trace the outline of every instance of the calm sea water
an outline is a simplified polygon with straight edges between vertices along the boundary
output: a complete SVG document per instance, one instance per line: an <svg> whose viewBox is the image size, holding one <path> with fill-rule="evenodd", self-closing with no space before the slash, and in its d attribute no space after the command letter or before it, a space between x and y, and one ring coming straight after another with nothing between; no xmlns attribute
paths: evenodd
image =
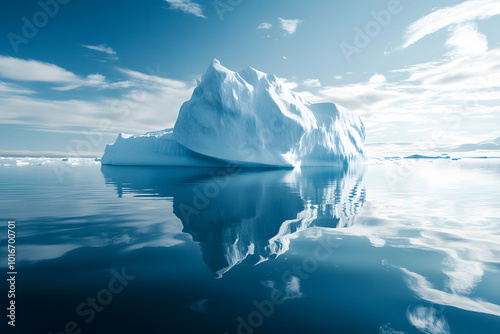
<svg viewBox="0 0 500 334"><path fill-rule="evenodd" d="M355 171L331 170L323 168L292 170L258 170L103 166L88 160L61 161L36 159L2 159L0 169L1 254L0 269L6 273L6 221L15 218L17 240L16 327L6 329L15 333L221 333L500 333L500 159L376 161ZM2 294L8 290L4 280Z"/></svg>

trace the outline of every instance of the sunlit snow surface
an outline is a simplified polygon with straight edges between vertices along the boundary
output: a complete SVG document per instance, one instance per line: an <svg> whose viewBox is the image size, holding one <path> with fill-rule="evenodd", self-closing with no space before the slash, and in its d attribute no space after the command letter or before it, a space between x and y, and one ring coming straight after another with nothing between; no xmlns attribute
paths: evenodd
<svg viewBox="0 0 500 334"><path fill-rule="evenodd" d="M3 221L14 218L18 221L19 302L27 306L19 313L31 319L20 328L32 333L34 328L57 332L71 319L81 322L87 332L113 332L117 323L124 333L159 331L167 323L170 332L237 333L238 317L245 319L257 309L254 303L269 299L274 290L282 291L283 301L255 332L274 333L285 327L292 333L316 332L321 333L497 333L500 329L500 209L500 159L377 159L358 169L304 168L293 170L105 166L91 159L2 158L0 162L1 187L0 206ZM124 267L137 279L99 316L99 320L87 325L75 313L76 306L106 286L110 278L109 269ZM313 267L317 246L328 243L328 255Z"/></svg>

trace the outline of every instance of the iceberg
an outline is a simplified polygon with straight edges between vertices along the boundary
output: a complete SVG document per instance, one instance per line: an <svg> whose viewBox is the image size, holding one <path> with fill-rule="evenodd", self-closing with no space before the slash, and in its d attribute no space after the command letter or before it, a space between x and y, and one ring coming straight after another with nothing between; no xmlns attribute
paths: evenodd
<svg viewBox="0 0 500 334"><path fill-rule="evenodd" d="M230 163L248 167L346 166L352 162L364 160L365 156L363 145L365 134L364 126L360 118L334 103L311 103L298 94L290 90L283 81L272 75L250 68L238 72L234 72L222 66L218 60L214 59L194 91L190 100L182 105L174 128L142 135L119 135L115 143L107 145L101 164L117 165L196 166L222 167Z"/></svg>
<svg viewBox="0 0 500 334"><path fill-rule="evenodd" d="M173 129L167 129L162 131L151 132L141 135L132 135L120 133L114 144L107 145L101 161L102 165L116 165L171 166L219 167L220 164L207 157L203 157L189 150L175 140L173 136Z"/></svg>

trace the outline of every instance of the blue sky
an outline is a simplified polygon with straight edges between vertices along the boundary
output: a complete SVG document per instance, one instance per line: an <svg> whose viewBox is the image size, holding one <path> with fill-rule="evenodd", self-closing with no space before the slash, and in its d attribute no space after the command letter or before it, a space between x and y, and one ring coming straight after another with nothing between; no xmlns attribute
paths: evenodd
<svg viewBox="0 0 500 334"><path fill-rule="evenodd" d="M189 98L196 82L214 57L231 70L238 70L250 66L282 78L296 91L314 101L333 101L345 106L361 116L367 128L367 145L390 151L396 147L425 144L430 148L486 141L499 137L500 109L500 2L489 0L445 1L375 0L371 1L241 0L142 0L98 1L86 0L5 0L0 7L0 154L41 152L68 155L78 152L92 154L102 152L106 144L113 142L118 132L139 133L172 127L181 104Z"/></svg>

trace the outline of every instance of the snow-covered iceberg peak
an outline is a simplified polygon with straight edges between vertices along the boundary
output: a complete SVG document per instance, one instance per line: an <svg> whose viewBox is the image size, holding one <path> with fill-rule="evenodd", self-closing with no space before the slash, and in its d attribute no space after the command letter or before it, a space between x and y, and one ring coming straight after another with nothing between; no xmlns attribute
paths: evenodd
<svg viewBox="0 0 500 334"><path fill-rule="evenodd" d="M180 110L173 132L130 137L125 140L120 136L116 143L108 146L102 159L103 164L166 165L225 165L228 161L245 166L269 166L284 167L345 165L364 158L363 142L365 137L364 127L359 117L332 103L313 104L304 99L301 95L293 92L278 77L249 68L238 72L234 72L222 66L218 60L214 59L194 91L190 100L184 103ZM164 146L172 144L172 150Z"/></svg>
<svg viewBox="0 0 500 334"><path fill-rule="evenodd" d="M233 72L221 65L219 61L214 60L207 70L192 96L181 108L174 130L174 138L187 148L200 154L250 165L295 166L300 165L328 165L344 163L363 157L364 126L359 118L332 103L312 104L291 90L276 76L263 73L252 68L248 68L239 72Z"/></svg>

